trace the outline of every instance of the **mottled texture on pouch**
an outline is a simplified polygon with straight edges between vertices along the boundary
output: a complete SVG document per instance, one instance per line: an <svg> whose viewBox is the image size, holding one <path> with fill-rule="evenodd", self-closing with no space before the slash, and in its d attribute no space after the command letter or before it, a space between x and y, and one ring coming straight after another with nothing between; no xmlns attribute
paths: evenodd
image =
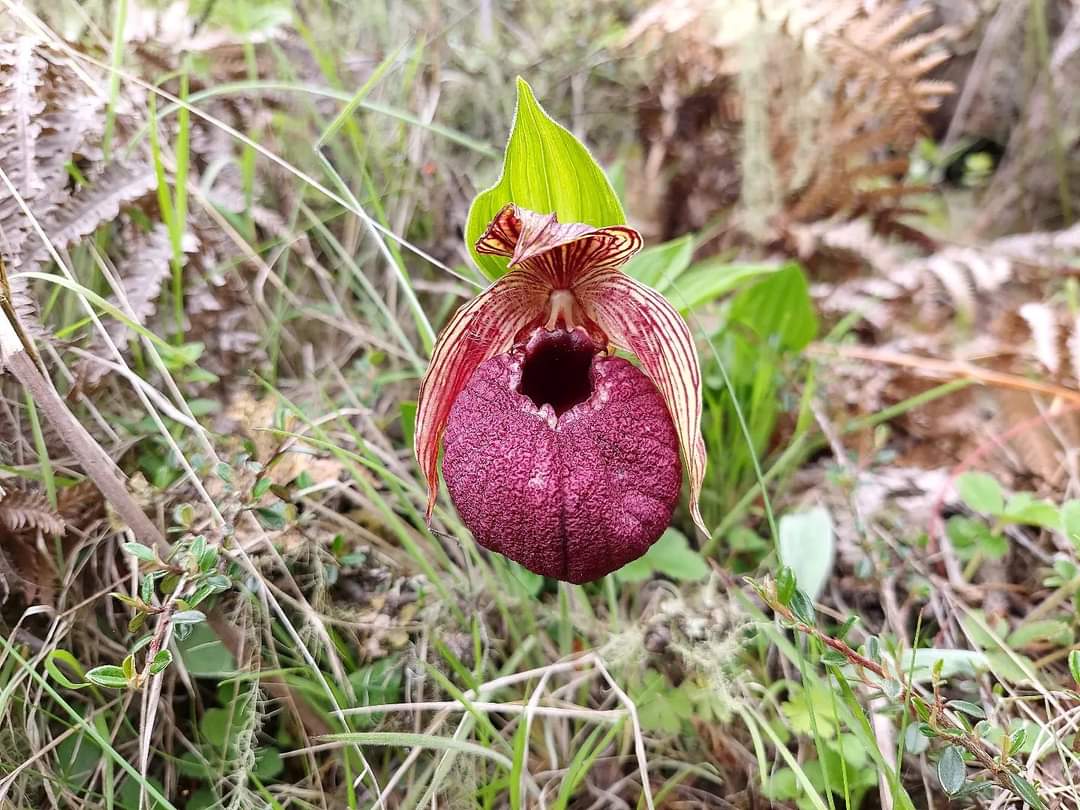
<svg viewBox="0 0 1080 810"><path fill-rule="evenodd" d="M641 556L668 525L679 496L681 471L677 437L665 403L654 385L633 363L588 351L582 373L588 375L588 386L582 379L584 400L567 406L561 413L521 392L523 368L552 345L567 352L553 373L575 374L573 354L580 363L583 350L561 331L535 333L529 343L481 363L453 405L445 434L444 477L459 514L481 544L516 561L536 573L578 583L594 580ZM553 389L565 381L552 380Z"/></svg>

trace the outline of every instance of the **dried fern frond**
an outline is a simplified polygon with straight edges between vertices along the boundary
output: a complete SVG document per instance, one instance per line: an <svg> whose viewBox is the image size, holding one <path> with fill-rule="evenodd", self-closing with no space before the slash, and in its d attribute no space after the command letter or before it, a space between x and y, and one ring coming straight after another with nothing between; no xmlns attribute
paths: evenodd
<svg viewBox="0 0 1080 810"><path fill-rule="evenodd" d="M904 198L925 190L904 185L908 153L927 130L926 118L954 88L931 75L948 57L949 28L932 25L929 5L910 6L898 1L871 4L849 0L816 0L812 2L741 0L720 5L703 0L665 0L641 15L630 34L652 49L658 62L659 100L681 98L701 106L704 92L722 109L735 111L741 125L741 145L732 146L733 132L716 145L678 125L680 110L673 110L671 125L658 127L667 159L684 156L692 175L707 163L738 163L742 222L751 233L766 239L791 223L808 223L831 217L851 218L868 212L881 224L907 210ZM727 204L723 195L717 195L717 204Z"/></svg>
<svg viewBox="0 0 1080 810"><path fill-rule="evenodd" d="M157 309L157 303L163 284L171 272L173 255L171 238L167 227L159 222L149 231L126 219L120 227L119 239L121 254L114 258L116 282L121 286L123 295L123 310L137 325L144 326ZM79 361L76 372L82 385L94 387L109 373L107 367L90 361ZM126 347L133 333L125 321L112 321L106 327L113 342L120 348ZM98 335L88 350L96 356L104 351L104 340ZM193 251L197 243L194 237L189 235L182 246L185 255Z"/></svg>
<svg viewBox="0 0 1080 810"><path fill-rule="evenodd" d="M61 515L53 509L48 500L42 493L30 490L13 488L6 491L0 501L0 524L11 532L20 532L30 530L39 530L48 535L60 535L65 531L66 525Z"/></svg>
<svg viewBox="0 0 1080 810"><path fill-rule="evenodd" d="M70 64L66 56L32 37L23 36L12 39L0 39L0 167L28 209L39 222L47 221L57 206L65 197L69 179L67 164L78 156L96 157L98 150L90 141L104 130L103 100ZM0 230L4 238L0 245L11 268L18 270L26 258L23 247L32 230L31 222L5 182L0 197Z"/></svg>

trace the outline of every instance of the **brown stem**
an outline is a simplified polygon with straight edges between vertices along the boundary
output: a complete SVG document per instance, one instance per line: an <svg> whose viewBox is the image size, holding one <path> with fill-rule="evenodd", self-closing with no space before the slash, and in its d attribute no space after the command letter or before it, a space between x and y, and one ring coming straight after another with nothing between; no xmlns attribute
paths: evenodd
<svg viewBox="0 0 1080 810"><path fill-rule="evenodd" d="M25 350L4 351L3 359L5 366L26 389L72 453L78 460L86 473L139 540L149 546L158 545L164 555L170 547L161 533L140 508L123 483L113 461L68 408L49 378L45 376Z"/></svg>

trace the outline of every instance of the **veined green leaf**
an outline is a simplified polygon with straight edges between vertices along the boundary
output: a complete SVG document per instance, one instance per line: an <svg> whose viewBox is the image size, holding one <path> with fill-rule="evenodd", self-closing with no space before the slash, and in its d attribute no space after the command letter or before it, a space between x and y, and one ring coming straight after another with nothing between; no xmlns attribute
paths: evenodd
<svg viewBox="0 0 1080 810"><path fill-rule="evenodd" d="M505 152L502 174L496 184L478 195L470 207L465 230L465 239L471 253L484 275L493 280L507 273L507 258L477 254L474 244L502 207L510 203L544 214L555 213L561 222L580 222L599 227L624 224L625 219L622 207L607 177L586 148L567 130L556 122L541 108L528 84L522 78L517 78L518 97L513 126Z"/></svg>

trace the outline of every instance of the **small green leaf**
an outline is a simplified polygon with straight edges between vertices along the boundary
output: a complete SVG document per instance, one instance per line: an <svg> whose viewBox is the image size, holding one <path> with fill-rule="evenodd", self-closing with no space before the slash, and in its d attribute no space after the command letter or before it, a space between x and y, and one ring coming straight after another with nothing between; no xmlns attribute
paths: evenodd
<svg viewBox="0 0 1080 810"><path fill-rule="evenodd" d="M792 611L799 621L809 626L814 626L816 619L816 612L812 601L801 589L797 589L792 596L790 606Z"/></svg>
<svg viewBox="0 0 1080 810"><path fill-rule="evenodd" d="M163 649L156 654L150 665L149 669L150 675L155 675L161 672L169 666L173 660L171 650Z"/></svg>
<svg viewBox="0 0 1080 810"><path fill-rule="evenodd" d="M541 214L555 213L560 221L566 223L578 222L600 227L620 225L626 222L622 207L607 177L585 147L567 130L558 124L541 108L528 84L519 77L517 83L518 96L513 126L505 152L502 174L496 184L478 195L470 206L465 229L465 239L468 248L484 275L493 281L507 272L507 258L477 254L475 243L502 207L510 202Z"/></svg>
<svg viewBox="0 0 1080 810"><path fill-rule="evenodd" d="M937 766L938 777L942 787L947 794L951 796L957 794L963 786L966 778L966 768L961 749L956 746L948 746L942 753Z"/></svg>
<svg viewBox="0 0 1080 810"><path fill-rule="evenodd" d="M229 589L232 584L231 580L225 575L217 573L209 575L204 581L204 584L213 591L224 591Z"/></svg>
<svg viewBox="0 0 1080 810"><path fill-rule="evenodd" d="M206 618L205 614L201 611L197 610L184 610L176 613L172 615L171 619L173 626L178 626L196 624L203 622Z"/></svg>
<svg viewBox="0 0 1080 810"><path fill-rule="evenodd" d="M1071 674L1076 684L1080 686L1080 650L1072 650L1069 654L1068 659L1068 663Z"/></svg>
<svg viewBox="0 0 1080 810"><path fill-rule="evenodd" d="M1042 799L1031 783L1024 777L1018 774L1010 774L1009 777L1017 795L1030 807L1034 810L1045 810L1046 806Z"/></svg>
<svg viewBox="0 0 1080 810"><path fill-rule="evenodd" d="M881 663L880 642L877 636L869 636L865 643L866 657L877 663Z"/></svg>
<svg viewBox="0 0 1080 810"><path fill-rule="evenodd" d="M615 572L616 580L623 583L641 582L649 578L654 572L662 574L678 581L697 581L708 575L709 568L701 554L690 547L686 536L670 527L643 556Z"/></svg>
<svg viewBox="0 0 1080 810"><path fill-rule="evenodd" d="M135 674L135 660L133 654L130 654L124 658L121 668L126 679L131 680Z"/></svg>
<svg viewBox="0 0 1080 810"><path fill-rule="evenodd" d="M168 595L173 594L180 582L180 575L175 573L168 575L161 580L160 589L163 594Z"/></svg>
<svg viewBox="0 0 1080 810"><path fill-rule="evenodd" d="M216 547L207 547L198 558L198 567L201 572L205 573L210 571L216 567L218 560L218 551Z"/></svg>
<svg viewBox="0 0 1080 810"><path fill-rule="evenodd" d="M961 700L952 700L947 703L947 706L957 711L978 719L986 719L985 711L979 706L969 701Z"/></svg>
<svg viewBox="0 0 1080 810"><path fill-rule="evenodd" d="M1026 740L1026 731L1024 727L1020 727L1010 735L1007 751L1010 756L1021 750Z"/></svg>
<svg viewBox="0 0 1080 810"><path fill-rule="evenodd" d="M1022 649L1029 646L1045 643L1067 647L1072 644L1074 637L1073 630L1069 623L1059 620L1048 619L1029 622L1023 624L1007 636L1006 643L1014 649Z"/></svg>
<svg viewBox="0 0 1080 810"><path fill-rule="evenodd" d="M821 595L832 569L835 550L835 544L831 518L828 511L821 506L807 511L783 516L779 524L779 551L781 559L794 573L797 586L814 600Z"/></svg>
<svg viewBox="0 0 1080 810"><path fill-rule="evenodd" d="M144 603L149 603L153 600L155 578L151 575L144 575L140 582L140 597Z"/></svg>
<svg viewBox="0 0 1080 810"><path fill-rule="evenodd" d="M673 528L668 528L650 548L644 557L656 571L677 581L699 581L709 574L709 567L699 552L691 548L685 535Z"/></svg>
<svg viewBox="0 0 1080 810"><path fill-rule="evenodd" d="M1063 504L1060 510L1062 529L1075 548L1080 552L1080 500L1070 500Z"/></svg>
<svg viewBox="0 0 1080 810"><path fill-rule="evenodd" d="M794 573L790 567L786 565L782 565L777 576L777 598L780 604L788 606L797 587Z"/></svg>
<svg viewBox="0 0 1080 810"><path fill-rule="evenodd" d="M1060 531L1062 524L1060 511L1057 506L1045 500L1035 499L1032 493L1026 492L1019 492L1010 497L1005 506L1001 518L1010 522L1023 525L1032 525Z"/></svg>
<svg viewBox="0 0 1080 810"><path fill-rule="evenodd" d="M974 511L995 516L1001 514L1004 509L1004 498L1002 490L996 479L986 473L980 472L967 472L960 475L956 480L956 489L962 500Z"/></svg>
<svg viewBox="0 0 1080 810"><path fill-rule="evenodd" d="M156 557L154 551L149 547L140 543L128 542L121 545L122 550L143 562L154 562Z"/></svg>
<svg viewBox="0 0 1080 810"><path fill-rule="evenodd" d="M269 490L273 482L269 477L261 477L256 480L252 490L252 501L259 501Z"/></svg>
<svg viewBox="0 0 1080 810"><path fill-rule="evenodd" d="M279 531L284 529L286 525L286 519L281 509L259 507L255 509L254 513L259 523L266 529L274 531ZM278 504L278 506L283 506L283 504Z"/></svg>
<svg viewBox="0 0 1080 810"><path fill-rule="evenodd" d="M109 688L124 688L128 686L128 679L124 671L121 667L113 665L105 665L93 668L86 673L87 680L96 685Z"/></svg>
<svg viewBox="0 0 1080 810"><path fill-rule="evenodd" d="M136 612L129 621L128 626L128 630L131 634L137 632L145 623L147 616L146 612Z"/></svg>

